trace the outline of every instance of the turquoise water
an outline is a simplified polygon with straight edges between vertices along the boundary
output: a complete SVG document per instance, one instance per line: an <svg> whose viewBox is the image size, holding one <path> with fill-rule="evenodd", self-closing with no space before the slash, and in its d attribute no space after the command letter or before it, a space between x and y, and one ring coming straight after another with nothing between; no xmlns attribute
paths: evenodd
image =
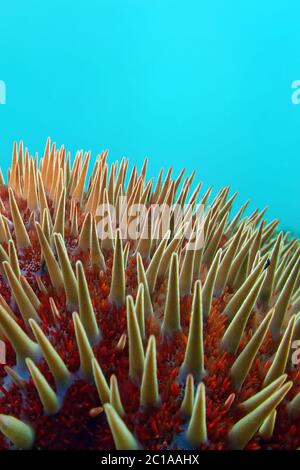
<svg viewBox="0 0 300 470"><path fill-rule="evenodd" d="M279 217L283 227L299 232L300 105L292 104L292 82L300 78L299 25L300 1L253 0L249 1L151 0L63 0L2 0L0 4L0 79L6 83L6 105L0 105L0 159L2 168L6 170L10 159L13 139L23 139L32 152L41 151L48 135L74 152L78 148L91 149L94 154L104 148L110 148L110 159L117 159L125 155L140 166L146 154L150 159L149 175L156 175L160 167L173 165L176 175L184 165L189 172L196 168L198 178L204 182L204 190L211 183L217 191L223 185L230 185L233 191L239 191L239 203L251 198L251 210L269 205L269 217Z"/></svg>

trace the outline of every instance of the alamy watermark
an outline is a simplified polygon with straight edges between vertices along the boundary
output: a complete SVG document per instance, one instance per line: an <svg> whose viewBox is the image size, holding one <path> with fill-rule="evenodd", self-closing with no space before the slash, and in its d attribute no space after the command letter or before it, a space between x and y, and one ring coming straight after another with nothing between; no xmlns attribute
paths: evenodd
<svg viewBox="0 0 300 470"><path fill-rule="evenodd" d="M294 91L292 93L291 98L292 104L297 105L299 105L300 103L300 80L294 80L291 85L291 87Z"/></svg>
<svg viewBox="0 0 300 470"><path fill-rule="evenodd" d="M118 227L121 238L136 241L141 239L148 240L160 240L164 238L180 239L184 238L187 242L184 247L188 250L199 250L203 247L204 241L204 204L195 205L191 204L182 205L178 204L169 205L165 203L148 205L139 203L135 204L128 201L126 196L121 196L118 201L118 204L111 204L107 203L99 205L96 212L97 236L102 240L114 238Z"/></svg>
<svg viewBox="0 0 300 470"><path fill-rule="evenodd" d="M292 350L294 350L292 354L291 360L293 365L299 365L300 363L300 340L294 340L292 343Z"/></svg>
<svg viewBox="0 0 300 470"><path fill-rule="evenodd" d="M2 80L0 80L0 105L5 105L6 103L6 83Z"/></svg>

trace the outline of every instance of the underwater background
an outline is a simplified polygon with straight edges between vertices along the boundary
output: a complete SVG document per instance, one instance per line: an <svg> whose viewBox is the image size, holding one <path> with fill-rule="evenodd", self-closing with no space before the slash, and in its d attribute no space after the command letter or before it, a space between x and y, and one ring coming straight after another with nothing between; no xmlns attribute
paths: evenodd
<svg viewBox="0 0 300 470"><path fill-rule="evenodd" d="M300 198L300 105L292 103L292 83L300 78L300 1L255 0L249 1L212 0L208 2L196 0L94 0L76 1L0 0L0 79L6 83L6 105L0 105L0 164L5 176L10 161L13 140L23 139L32 154L42 151L48 135L59 144L63 144L74 153L78 148L91 149L94 157L101 149L110 148L110 161L126 156L140 168L145 155L149 157L149 176L157 176L160 168L172 165L176 176L184 165L190 174L196 168L197 180L203 181L203 191L212 183L216 192L221 186L230 185L232 193L238 190L237 206L251 198L250 211L268 206L268 219L279 217L282 227L299 234L300 220L299 202Z"/></svg>

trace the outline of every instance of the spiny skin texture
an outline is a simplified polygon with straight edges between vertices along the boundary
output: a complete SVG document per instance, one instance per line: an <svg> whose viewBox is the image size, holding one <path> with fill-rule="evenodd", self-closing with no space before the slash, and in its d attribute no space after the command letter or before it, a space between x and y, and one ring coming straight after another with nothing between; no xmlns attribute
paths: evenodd
<svg viewBox="0 0 300 470"><path fill-rule="evenodd" d="M0 298L4 314L0 314L1 338L6 342L6 367L1 366L0 401L0 449L9 449L17 447L39 449L90 449L139 448L160 450L176 448L225 449L231 448L262 449L297 449L300 445L300 406L291 412L291 401L300 391L300 367L291 363L291 341L281 341L289 326L294 328L290 340L300 340L299 318L290 321L300 308L299 275L299 242L276 232L277 223L263 223L263 214L256 211L249 217L243 217L243 211L235 218L223 218L230 212L232 201L228 195L229 188L222 189L211 203L207 202L208 193L200 202L205 203L204 248L197 251L191 263L185 265L186 241L183 236L168 254L172 236L161 253L168 253L167 259L158 259L158 275L150 294L153 316L144 310L148 285L143 284L144 303L139 311L137 301L134 313L141 325L145 316L144 335L134 330L135 321L129 319L127 296L132 296L135 302L143 272L137 270L138 251L146 273L161 240L153 241L148 251L134 240L122 240L122 248L129 256L120 255L125 267L125 296L119 293L124 272L114 259L114 246L107 241L101 240L97 259L87 213L94 224L97 206L107 199L116 206L121 193L147 204L177 201L187 202L193 176L184 181L172 179L171 173L153 189L146 181L146 164L139 175L135 168L125 185L126 161L109 168L106 162L107 152L99 154L89 180L86 175L89 155L78 151L71 169L64 147L58 148L48 140L43 157L35 162L22 145L15 144L8 185L2 178L0 190L0 227L1 249ZM5 313L37 344L29 319L24 315L35 302L22 283L21 292L28 292L24 310L9 278L7 262L19 280L24 276L36 295L37 323L57 352L70 373L64 387L57 383L42 352L31 358L56 395L59 410L53 414L47 413L36 385L25 364L26 354L16 362L16 342L9 339ZM235 426L249 411L239 405L265 388L267 373L275 362L276 370L268 375L271 383L283 374L287 374L280 385L291 382L286 394L258 419L256 429L238 431L246 439L242 445L236 441ZM84 332L89 332L88 312L92 311L99 331L98 338L87 341L109 385L111 376L116 375L121 404L121 412L114 391L107 389L112 408L102 403L95 382L89 349L81 350L87 366L83 365L73 311L79 311ZM82 261L88 289L89 302L80 312L80 300L76 305L68 303L65 272L54 241L54 231L62 234L79 293L76 261ZM184 361L188 342L199 355L202 343L204 372L194 373L195 401L190 408L203 431L192 429L192 418L181 410L188 371L183 370L182 364L198 364L199 360ZM237 387L232 367L274 305L275 311L241 385ZM180 328L176 331L162 331L168 290L172 289L172 316L177 297L180 303ZM142 341L144 372L148 371L147 389L141 394L146 377L130 377L130 348L138 344ZM35 221L39 222L57 262L57 273L63 273L63 285L53 286L47 255L41 248L41 241ZM126 440L123 429L108 422L110 409L116 409L133 440ZM13 423L8 433L2 416L13 416L28 425L33 438ZM258 431L275 408L277 412L274 427L267 436ZM142 398L156 382L158 386L159 399L145 406ZM192 271L190 290L178 280L183 265ZM153 357L147 347L151 334L156 340L156 374L153 370ZM179 263L179 271L174 272L179 286L168 285L171 257L171 267ZM204 416L196 389L201 380L205 387ZM189 339L192 311L195 316L194 328L199 328L199 335ZM23 224L16 217L9 188L13 193ZM13 240L16 249L18 270L9 246L9 240ZM118 286L118 296L111 286L114 268ZM266 400L273 396L277 389L256 404L267 407ZM86 238L82 234L84 220L88 227ZM198 196L197 191L190 196L190 202L195 202ZM233 351L232 344L240 334L241 337ZM275 354L286 345L287 353ZM200 280L197 297L195 283ZM132 330L128 336L128 324ZM12 370L18 374L14 379Z"/></svg>

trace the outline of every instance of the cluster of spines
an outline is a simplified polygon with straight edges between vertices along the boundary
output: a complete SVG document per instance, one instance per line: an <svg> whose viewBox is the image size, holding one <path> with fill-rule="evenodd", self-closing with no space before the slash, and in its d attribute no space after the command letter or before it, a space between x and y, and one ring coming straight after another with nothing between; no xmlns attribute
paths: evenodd
<svg viewBox="0 0 300 470"><path fill-rule="evenodd" d="M205 323L210 315L213 300L231 292L222 314L227 318L226 328L220 342L220 348L234 357L230 370L230 379L236 394L240 391L265 340L271 337L271 352L274 356L259 391L238 406L242 416L231 428L227 437L228 448L244 449L257 432L264 440L271 440L276 423L276 410L293 386L293 380L287 381L292 341L300 338L300 320L298 312L300 302L299 241L276 232L278 220L265 224L263 210L242 218L248 203L244 204L233 219L229 222L229 214L236 195L228 199L229 187L223 188L209 206L210 187L199 202L206 206L204 221L193 220L193 235L205 237L201 248L190 249L184 239L184 227L196 204L201 185L197 186L189 201L188 196L195 174L183 180L184 171L174 181L170 169L163 183L161 171L155 189L152 180L146 181L147 160L139 175L135 166L125 187L128 160L122 159L120 166L112 164L109 172L106 151L98 156L90 177L86 184L90 153L77 152L72 168L64 147L57 149L48 139L43 158L39 162L20 146L14 145L12 165L6 187L1 174L1 185L8 193L8 202L1 198L0 233L1 273L11 292L14 301L10 305L0 296L0 325L2 337L9 341L16 354L16 367L6 367L6 372L12 382L21 388L30 373L46 415L57 414L62 406L61 392L69 387L74 377L41 328L40 299L20 269L18 255L31 247L34 239L40 246L41 264L49 277L50 288L37 277L40 292L64 293L67 307L73 311L73 324L80 361L79 378L95 383L117 449L138 449L141 445L124 421L125 412L120 395L117 377L112 373L109 384L93 351L93 346L101 341L102 333L97 321L82 261L77 260L75 270L64 241L66 233L78 240L76 251L89 257L91 265L101 272L106 270L106 253L113 252L109 301L115 309L126 307L127 331L121 332L118 348L123 349L128 342L129 376L140 387L140 405L142 409L161 407L156 358L156 335L146 335L146 322L157 317L152 299L159 279L165 281L165 296L159 341L168 341L182 330L180 308L181 299L187 296L193 299L185 350L178 374L178 382L185 382L181 412L187 419L185 438L188 445L195 448L208 443L206 411L205 360ZM171 230L156 240L141 237L139 241L129 240L124 245L120 230L114 228L112 220L108 221L109 236L99 240L96 228L97 208L104 202L117 207L117 225L127 216L120 199L126 194L129 204L171 204L175 202L183 206L188 200L189 204L182 222L173 234ZM31 448L36 435L32 426L12 416L0 415L0 429L17 448ZM137 291L135 300L126 290L126 269L129 253L136 258ZM300 413L300 393L299 389L285 405L288 419L297 419ZM56 387L52 387L37 366L42 357L53 375ZM256 328L246 345L242 341L254 310ZM53 315L59 317L60 313L51 295L49 301ZM159 222L155 233L160 234Z"/></svg>

